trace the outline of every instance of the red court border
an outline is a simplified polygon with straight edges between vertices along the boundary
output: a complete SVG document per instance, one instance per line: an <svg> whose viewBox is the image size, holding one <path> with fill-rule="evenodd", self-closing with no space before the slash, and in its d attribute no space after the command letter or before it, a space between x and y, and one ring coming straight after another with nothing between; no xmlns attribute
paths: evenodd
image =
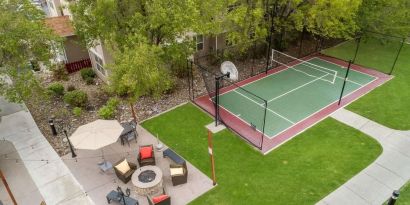
<svg viewBox="0 0 410 205"><path fill-rule="evenodd" d="M351 69L370 75L376 78L375 80L353 92L343 98L340 107L337 102L336 102L329 105L318 112L292 126L285 131L271 138L264 136L261 153L266 154L310 127L324 119L337 110L345 106L376 88L391 79L392 76L370 69L358 65L352 64ZM221 117L224 123L235 132L256 146L261 148L262 133L253 129L246 123L221 107L220 112ZM215 115L214 105L207 94L194 99L194 103L213 116ZM267 75L262 73L252 77L236 83L236 84L241 86L260 79L269 75L277 73L288 68L280 65L279 67L269 70ZM346 67L348 66L348 62L317 53L301 58L304 60L308 60L316 57L317 58L328 61L335 64ZM232 85L231 86L225 87L220 90L220 94L233 90L238 87ZM293 65L298 63L296 60L287 65Z"/></svg>

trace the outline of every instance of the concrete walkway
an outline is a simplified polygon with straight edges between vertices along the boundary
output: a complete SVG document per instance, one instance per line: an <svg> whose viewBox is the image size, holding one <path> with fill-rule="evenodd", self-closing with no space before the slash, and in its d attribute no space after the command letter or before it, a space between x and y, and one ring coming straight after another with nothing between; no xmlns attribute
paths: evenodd
<svg viewBox="0 0 410 205"><path fill-rule="evenodd" d="M327 204L354 205L366 205L370 204L379 205L384 203L391 195L393 191L398 189L406 183L410 178L410 131L401 131L393 130L354 113L344 109L340 109L332 115L333 118L343 123L355 128L377 140L383 146L383 153L377 158L375 162L363 170L336 190L317 203L321 205Z"/></svg>
<svg viewBox="0 0 410 205"><path fill-rule="evenodd" d="M15 104L9 103L0 97L0 110L2 108L0 126L0 140L6 140L12 143L20 156L22 161L37 188L45 202L50 205L63 204L70 204L83 205L94 204L91 200L85 193L82 187L74 177L61 159L38 129L30 113L26 109L24 105L20 106ZM33 161L40 159L48 159L49 163L42 161ZM15 175L9 177L20 177Z"/></svg>

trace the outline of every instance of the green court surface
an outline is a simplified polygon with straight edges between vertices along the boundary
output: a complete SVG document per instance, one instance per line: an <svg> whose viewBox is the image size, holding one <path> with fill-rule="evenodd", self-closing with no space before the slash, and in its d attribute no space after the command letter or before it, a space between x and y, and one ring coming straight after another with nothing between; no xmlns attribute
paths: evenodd
<svg viewBox="0 0 410 205"><path fill-rule="evenodd" d="M248 124L253 125L261 132L263 131L267 137L273 137L311 116L331 104L338 101L346 72L346 68L342 68L341 66L318 58L313 58L305 62L301 62L293 66L242 86L242 87L231 90L220 95L219 100L219 105ZM349 75L344 92L344 97L373 81L375 77L351 69ZM267 102L266 113L266 120L265 117L265 101Z"/></svg>

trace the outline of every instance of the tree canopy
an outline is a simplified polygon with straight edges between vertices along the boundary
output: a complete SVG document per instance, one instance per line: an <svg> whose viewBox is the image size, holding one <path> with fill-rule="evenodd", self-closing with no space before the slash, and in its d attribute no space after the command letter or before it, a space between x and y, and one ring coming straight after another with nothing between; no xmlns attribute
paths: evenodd
<svg viewBox="0 0 410 205"><path fill-rule="evenodd" d="M410 36L410 1L406 0L364 0L359 13L360 16L359 21L360 27L364 30L368 30L391 35L406 37Z"/></svg>
<svg viewBox="0 0 410 205"><path fill-rule="evenodd" d="M6 1L0 1L0 77L0 95L6 96L7 99L14 102L18 102L31 95L32 92L41 88L29 68L30 62L42 62L47 63L52 56L51 50L54 43L59 41L59 38L53 34L51 30L46 27L43 21L44 17L44 13L33 6L29 0L10 0ZM7 82L5 75L12 79L12 83Z"/></svg>

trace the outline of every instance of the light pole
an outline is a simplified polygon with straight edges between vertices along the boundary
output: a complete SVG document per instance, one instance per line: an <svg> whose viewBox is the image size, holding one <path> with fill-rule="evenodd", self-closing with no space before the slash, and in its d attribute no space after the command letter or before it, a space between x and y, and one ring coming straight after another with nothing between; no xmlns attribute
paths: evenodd
<svg viewBox="0 0 410 205"><path fill-rule="evenodd" d="M72 154L72 158L73 158L77 157L76 152L75 154L74 148L70 140L69 139L67 132L67 129L70 129L70 127L68 123L63 122L63 120L59 119L54 121L58 123L55 125L57 125L59 129L58 130L59 133L64 133L65 136L69 146L71 154Z"/></svg>

